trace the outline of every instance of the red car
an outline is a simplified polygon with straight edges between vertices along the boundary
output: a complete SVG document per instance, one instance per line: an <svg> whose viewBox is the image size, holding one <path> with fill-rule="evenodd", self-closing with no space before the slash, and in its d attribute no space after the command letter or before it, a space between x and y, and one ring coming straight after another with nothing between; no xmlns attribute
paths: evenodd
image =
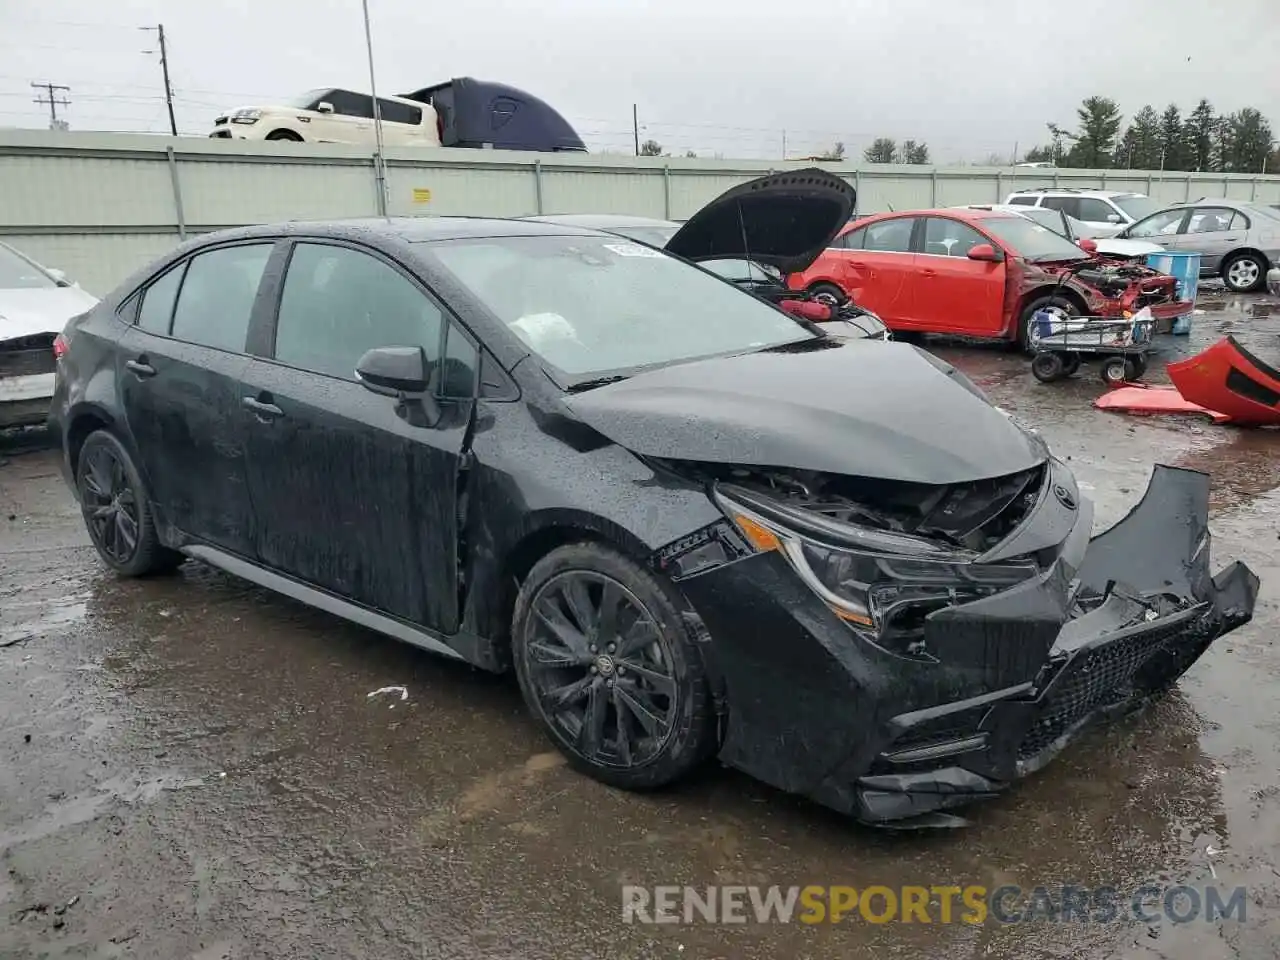
<svg viewBox="0 0 1280 960"><path fill-rule="evenodd" d="M1149 305L1158 323L1191 311L1193 303L1177 300L1176 279L1141 265L1097 257L1056 233L1027 218L1006 212L968 209L939 209L874 215L849 224L807 270L788 276L788 286L820 296L846 294L862 307L879 315L892 331L950 334L1014 340L1025 347L1031 318L1041 308L1064 315L1122 317Z"/></svg>

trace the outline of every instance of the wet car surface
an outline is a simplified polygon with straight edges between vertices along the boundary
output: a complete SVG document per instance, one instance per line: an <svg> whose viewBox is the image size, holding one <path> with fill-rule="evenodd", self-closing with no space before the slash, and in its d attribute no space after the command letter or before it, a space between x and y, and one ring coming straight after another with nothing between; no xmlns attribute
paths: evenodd
<svg viewBox="0 0 1280 960"><path fill-rule="evenodd" d="M651 795L625 794L569 772L524 710L514 683L435 658L195 563L156 581L120 581L102 570L59 474L56 453L10 440L0 474L0 812L0 955L20 957L657 957L985 956L1264 957L1280 948L1280 761L1274 712L1280 673L1272 642L1279 617L1272 587L1280 567L1280 436L1189 420L1128 418L1091 409L1101 385L1088 368L1074 381L1038 386L1024 357L931 343L1011 413L1040 430L1097 504L1097 530L1121 517L1143 492L1154 460L1211 472L1214 555L1247 561L1264 583L1253 622L1218 642L1167 698L1136 718L1091 732L1012 793L964 812L971 826L952 832L879 833L728 771L713 770L679 789ZM1078 885L1219 884L1249 887L1247 922L1172 924L871 925L855 918L836 926L627 926L619 920L622 884ZM1280 359L1280 306L1271 299L1203 296L1190 340L1159 338L1170 359L1230 332L1265 359Z"/></svg>

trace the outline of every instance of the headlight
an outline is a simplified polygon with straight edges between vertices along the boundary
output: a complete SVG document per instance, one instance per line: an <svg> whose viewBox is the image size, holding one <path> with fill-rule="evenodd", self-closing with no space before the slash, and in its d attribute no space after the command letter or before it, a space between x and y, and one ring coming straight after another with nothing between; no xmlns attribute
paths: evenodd
<svg viewBox="0 0 1280 960"><path fill-rule="evenodd" d="M242 109L234 112L231 116L230 120L234 123L249 124L255 123L262 117L262 111L258 109Z"/></svg>
<svg viewBox="0 0 1280 960"><path fill-rule="evenodd" d="M990 596L1035 576L1040 571L1033 560L978 564L975 553L906 534L870 529L759 498L736 489L716 491L716 501L758 551L778 550L806 583L857 635L893 654L916 659L933 659L925 645L925 620L937 610Z"/></svg>

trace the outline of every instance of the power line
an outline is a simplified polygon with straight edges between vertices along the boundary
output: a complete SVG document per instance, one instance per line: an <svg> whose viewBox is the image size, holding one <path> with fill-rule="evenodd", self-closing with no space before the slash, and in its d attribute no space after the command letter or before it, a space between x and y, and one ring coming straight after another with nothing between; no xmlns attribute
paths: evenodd
<svg viewBox="0 0 1280 960"><path fill-rule="evenodd" d="M70 101L67 97L58 98L58 92L69 94L71 87L50 82L33 82L29 85L34 89L47 91L44 95L36 97L33 102L42 105L48 104L50 111L50 119L49 130L66 130L68 126L65 120L61 122L56 114L58 105L70 106Z"/></svg>

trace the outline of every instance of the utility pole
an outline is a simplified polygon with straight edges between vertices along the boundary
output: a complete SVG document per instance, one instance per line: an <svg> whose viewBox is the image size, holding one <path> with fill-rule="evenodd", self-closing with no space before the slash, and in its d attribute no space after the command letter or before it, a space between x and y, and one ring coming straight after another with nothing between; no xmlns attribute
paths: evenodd
<svg viewBox="0 0 1280 960"><path fill-rule="evenodd" d="M374 169L377 192L378 214L388 218L388 204L385 157L384 153L382 119L376 89L374 61L368 0L362 0L362 6L368 62L373 116L374 121L376 150L374 158Z"/></svg>
<svg viewBox="0 0 1280 960"><path fill-rule="evenodd" d="M640 147L638 121L638 109L637 104L633 103L633 130L635 155L640 156Z"/></svg>
<svg viewBox="0 0 1280 960"><path fill-rule="evenodd" d="M158 35L158 42L160 61L162 68L165 96L170 124L171 134L176 137L178 135L174 110L172 90L168 65L166 41L163 23L153 27L142 27L138 29L148 31L155 30Z"/></svg>
<svg viewBox="0 0 1280 960"><path fill-rule="evenodd" d="M65 120L59 120L57 113L57 105L70 106L70 100L65 97L59 98L57 92L70 93L69 86L55 84L48 82L31 82L31 87L39 91L45 91L44 95L36 97L33 102L43 105L48 105L50 110L49 130L67 130L67 124Z"/></svg>
<svg viewBox="0 0 1280 960"><path fill-rule="evenodd" d="M787 134L785 128L782 131L782 158L785 162L787 158Z"/></svg>

